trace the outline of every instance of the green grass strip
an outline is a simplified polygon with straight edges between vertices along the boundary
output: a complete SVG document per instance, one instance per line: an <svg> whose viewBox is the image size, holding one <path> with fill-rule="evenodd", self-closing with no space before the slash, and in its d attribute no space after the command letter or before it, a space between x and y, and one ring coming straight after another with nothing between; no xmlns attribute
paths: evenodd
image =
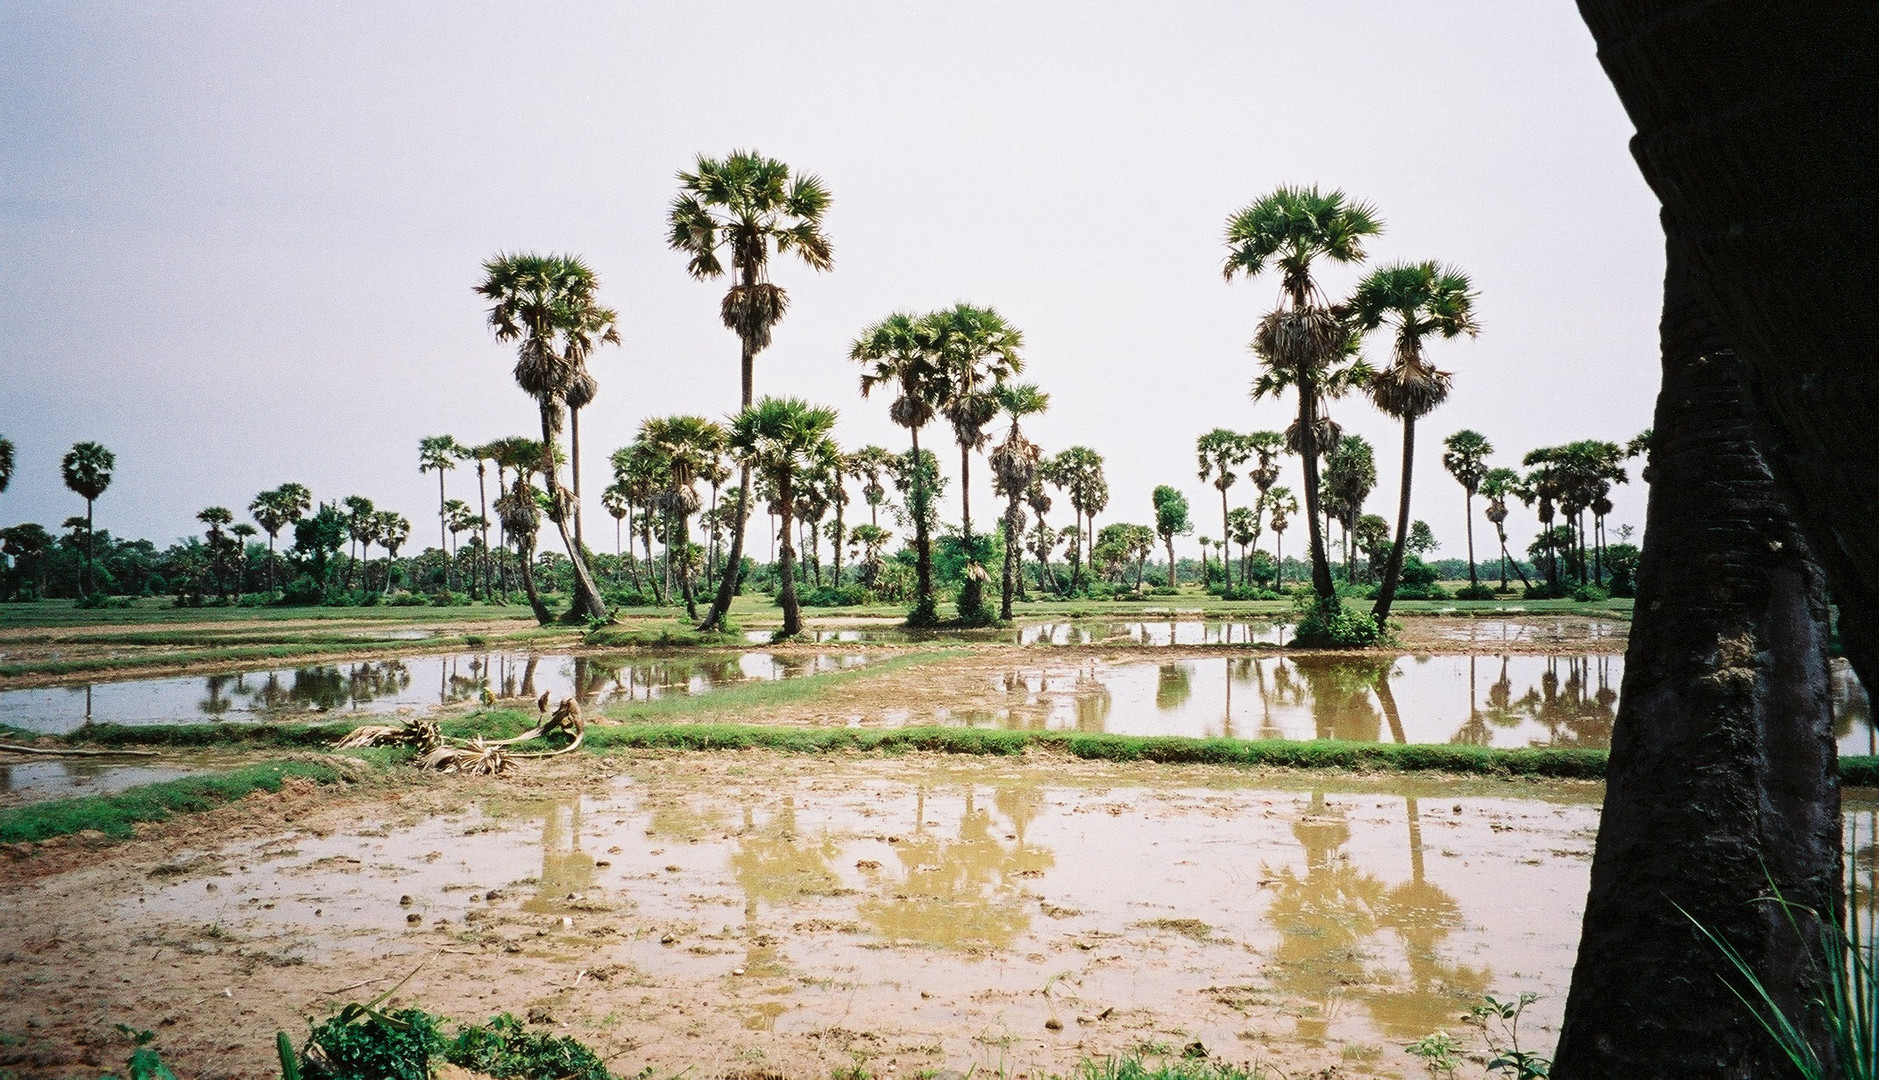
<svg viewBox="0 0 1879 1080"><path fill-rule="evenodd" d="M211 774L142 785L112 794L45 801L0 811L0 843L36 842L93 829L115 840L131 837L135 823L165 820L173 814L205 811L241 798L256 790L278 791L287 777L303 777L325 785L340 781L344 773L336 766L318 762L287 761L257 764Z"/></svg>

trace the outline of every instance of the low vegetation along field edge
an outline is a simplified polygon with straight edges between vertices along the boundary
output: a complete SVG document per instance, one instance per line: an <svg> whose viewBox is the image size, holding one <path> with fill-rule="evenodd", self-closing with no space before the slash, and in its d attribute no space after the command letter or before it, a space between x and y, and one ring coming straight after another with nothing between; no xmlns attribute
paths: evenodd
<svg viewBox="0 0 1879 1080"><path fill-rule="evenodd" d="M758 749L798 753L898 754L915 752L1000 756L1053 751L1086 760L1313 770L1424 772L1493 777L1600 780L1606 776L1608 752L1596 749L1498 748L1435 744L1386 744L1324 740L1295 741L925 727L888 729L817 729L701 722L589 726L583 748L587 752L642 750L718 751ZM31 842L90 829L117 839L130 836L135 822L162 820L173 813L210 809L258 790L277 791L285 777L303 777L323 785L345 779L368 763L389 764L405 755L382 748L330 759L269 762L212 774L139 786L116 794L47 801L0 811L0 843ZM93 725L56 741L102 747L231 747L303 749L328 746L349 730L347 725L207 724L152 726ZM1850 787L1879 787L1879 757L1841 757L1842 781ZM475 725L474 730L499 737L522 723L520 711L500 710L455 722L448 727Z"/></svg>

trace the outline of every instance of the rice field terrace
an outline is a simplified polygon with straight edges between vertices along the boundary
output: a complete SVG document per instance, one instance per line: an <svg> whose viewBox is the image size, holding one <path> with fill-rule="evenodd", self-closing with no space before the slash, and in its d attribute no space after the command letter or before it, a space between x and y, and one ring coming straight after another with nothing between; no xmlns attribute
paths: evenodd
<svg viewBox="0 0 1879 1080"><path fill-rule="evenodd" d="M51 618L2 630L11 671L0 705L0 986L16 1035L4 1051L16 1076L59 1076L112 1064L107 1018L132 1016L161 1033L164 1055L204 1076L274 1077L273 1036L358 999L465 1019L510 1012L589 1047L617 1074L1062 1075L1091 1060L1214 1060L1268 1075L1408 1076L1422 1067L1411 1047L1485 999L1537 995L1521 1022L1538 1045L1555 1038L1573 962L1629 623L1621 611L1413 613L1389 649L1291 650L1284 611L1236 610L1050 611L986 631L914 632L866 610L819 617L785 643L758 625L706 644L619 644L492 615L186 619L158 611L101 625ZM429 723L444 742L536 737L549 703L575 701L583 724L572 753L506 759L489 775L427 771L395 733ZM1835 669L1837 736L1851 783L1879 776L1869 711L1856 679ZM1879 798L1848 789L1849 850L1868 851ZM290 660L176 659L177 652L319 646ZM650 643L671 618L647 615L606 632ZM69 651L141 664L61 671ZM336 750L348 734L377 728L384 743Z"/></svg>

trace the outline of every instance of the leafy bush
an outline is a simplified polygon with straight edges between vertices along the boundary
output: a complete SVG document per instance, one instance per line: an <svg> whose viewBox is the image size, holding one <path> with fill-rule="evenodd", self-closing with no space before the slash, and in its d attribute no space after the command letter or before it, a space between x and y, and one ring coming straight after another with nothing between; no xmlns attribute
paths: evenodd
<svg viewBox="0 0 1879 1080"><path fill-rule="evenodd" d="M126 609L133 606L133 598L126 596L113 596L100 593L92 593L77 600L74 606L80 609Z"/></svg>
<svg viewBox="0 0 1879 1080"><path fill-rule="evenodd" d="M322 601L324 593L320 583L310 575L302 574L290 581L281 593L279 603L284 606L306 606L317 605Z"/></svg>
<svg viewBox="0 0 1879 1080"><path fill-rule="evenodd" d="M389 596L385 602L388 606L405 607L426 606L431 602L429 598L423 594L412 592L401 592Z"/></svg>
<svg viewBox="0 0 1879 1080"><path fill-rule="evenodd" d="M431 594L429 603L433 606L440 607L468 605L470 601L466 594L440 589Z"/></svg>
<svg viewBox="0 0 1879 1080"><path fill-rule="evenodd" d="M443 1051L445 1043L433 1017L420 1009L410 1008L386 1015L352 1005L312 1029L309 1039L306 1075L334 1080L429 1080L432 1058Z"/></svg>
<svg viewBox="0 0 1879 1080"><path fill-rule="evenodd" d="M840 607L859 606L868 603L870 599L867 589L858 583L841 586L825 586L813 589L799 595L799 603L806 607Z"/></svg>
<svg viewBox="0 0 1879 1080"><path fill-rule="evenodd" d="M1610 593L1601 586L1594 584L1583 584L1573 588L1570 594L1572 599L1579 602L1601 602L1610 599Z"/></svg>
<svg viewBox="0 0 1879 1080"><path fill-rule="evenodd" d="M1240 601L1261 601L1284 600L1287 596L1267 587L1238 584L1230 587L1218 585L1209 589L1210 594L1227 600Z"/></svg>
<svg viewBox="0 0 1879 1080"><path fill-rule="evenodd" d="M460 1030L445 1052L448 1061L461 1067L504 1080L611 1080L611 1075L594 1051L571 1037L558 1037L528 1029L511 1014L505 1013L490 1019L485 1025L467 1026Z"/></svg>
<svg viewBox="0 0 1879 1080"><path fill-rule="evenodd" d="M1330 598L1299 605L1299 614L1292 646L1331 648L1361 648L1386 643L1393 635L1366 614L1344 608L1338 599Z"/></svg>
<svg viewBox="0 0 1879 1080"><path fill-rule="evenodd" d="M604 599L611 605L619 607L647 607L658 606L658 601L653 595L634 589L617 589L604 594Z"/></svg>
<svg viewBox="0 0 1879 1080"><path fill-rule="evenodd" d="M1459 588L1454 595L1456 599L1465 600L1492 600L1496 598L1495 590L1490 586L1478 583Z"/></svg>

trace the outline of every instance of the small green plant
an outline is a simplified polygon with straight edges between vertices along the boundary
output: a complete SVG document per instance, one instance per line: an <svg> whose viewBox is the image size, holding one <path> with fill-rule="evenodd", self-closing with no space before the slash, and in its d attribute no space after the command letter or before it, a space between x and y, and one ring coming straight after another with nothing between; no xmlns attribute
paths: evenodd
<svg viewBox="0 0 1879 1080"><path fill-rule="evenodd" d="M1502 1001L1488 994L1469 1011L1470 1022L1480 1028L1492 1053L1488 1066L1489 1076L1509 1076L1516 1080L1543 1080L1550 1075L1551 1059L1520 1048L1518 1027L1523 1010L1538 1000L1538 994L1522 993L1512 1000Z"/></svg>
<svg viewBox="0 0 1879 1080"><path fill-rule="evenodd" d="M1411 1055L1421 1058L1431 1076L1452 1080L1461 1064L1462 1043L1446 1031L1439 1030L1423 1037L1405 1047Z"/></svg>
<svg viewBox="0 0 1879 1080"><path fill-rule="evenodd" d="M1168 1057L1165 1053L1148 1056L1166 1059L1151 1064L1140 1054L1096 1060L1086 1060L1080 1063L1072 1075L1072 1080L1260 1080L1262 1074L1255 1068L1243 1068L1201 1057Z"/></svg>
<svg viewBox="0 0 1879 1080"><path fill-rule="evenodd" d="M388 1014L380 1012L371 1005L350 1004L312 1030L308 1042L307 1058L308 1074L330 1080L429 1080L432 1058L443 1050L444 1040L432 1016L412 1007Z"/></svg>
<svg viewBox="0 0 1879 1080"><path fill-rule="evenodd" d="M463 1027L445 1050L445 1057L451 1064L504 1080L611 1080L611 1074L590 1048L570 1037L560 1037L530 1030L511 1014L505 1013L490 1019L486 1024Z"/></svg>
<svg viewBox="0 0 1879 1080"><path fill-rule="evenodd" d="M115 1029L133 1042L133 1049L126 1066L128 1080L177 1080L175 1073L163 1062L157 1050L150 1045L156 1037L152 1031L136 1029L124 1024L118 1024Z"/></svg>

